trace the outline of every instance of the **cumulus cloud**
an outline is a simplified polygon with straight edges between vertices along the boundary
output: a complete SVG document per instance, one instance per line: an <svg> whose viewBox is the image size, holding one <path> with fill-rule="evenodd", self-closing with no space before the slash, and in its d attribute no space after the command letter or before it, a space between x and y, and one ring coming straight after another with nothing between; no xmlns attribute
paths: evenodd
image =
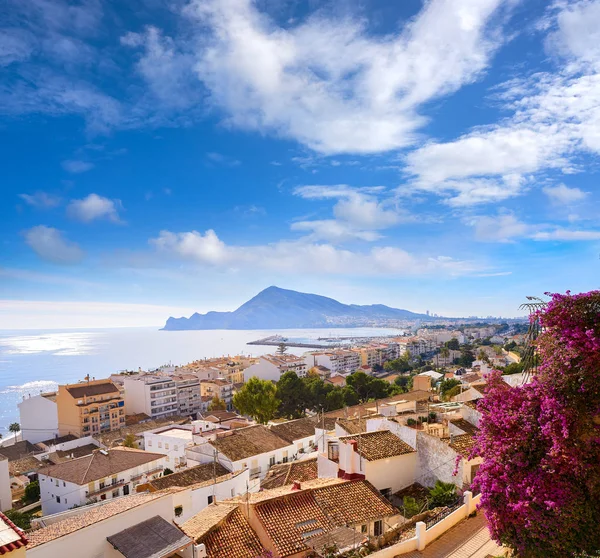
<svg viewBox="0 0 600 558"><path fill-rule="evenodd" d="M26 242L40 258L58 264L71 264L76 263L82 260L84 256L84 252L77 244L66 239L61 231L51 227L39 225L24 232Z"/></svg>
<svg viewBox="0 0 600 558"><path fill-rule="evenodd" d="M87 223L100 219L105 219L117 223L121 222L118 212L118 208L121 205L119 200L112 200L93 193L82 199L72 200L67 207L67 213L70 218Z"/></svg>
<svg viewBox="0 0 600 558"><path fill-rule="evenodd" d="M177 233L163 230L158 237L150 240L150 244L162 254L199 264L227 270L263 270L272 272L297 274L300 269L310 270L315 273L327 275L380 276L415 276L433 274L443 274L453 276L463 275L482 270L486 266L463 260L457 260L447 256L417 256L397 247L376 247L364 252L357 252L337 248L331 244L302 241L280 241L272 244L253 246L230 245L220 240L212 229L203 233L196 231Z"/></svg>
<svg viewBox="0 0 600 558"><path fill-rule="evenodd" d="M555 186L548 186L543 188L543 192L547 195L552 202L561 205L570 205L584 200L590 194L578 188L570 188L563 184L560 184Z"/></svg>
<svg viewBox="0 0 600 558"><path fill-rule="evenodd" d="M88 171L94 168L94 164L90 162L86 161L78 160L66 160L62 162L62 166L67 172L75 174L83 173Z"/></svg>
<svg viewBox="0 0 600 558"><path fill-rule="evenodd" d="M416 131L427 121L417 112L421 105L437 97L448 94L477 79L486 68L492 55L503 42L499 27L507 8L516 3L497 0L431 0L416 17L387 37L372 36L362 20L350 18L330 18L320 11L296 25L281 28L250 0L191 0L186 12L202 32L202 40L197 42L195 71L211 93L212 103L225 111L229 125L287 136L321 153L375 153L399 148L413 143Z"/></svg>
<svg viewBox="0 0 600 558"><path fill-rule="evenodd" d="M19 194L19 197L29 205L36 208L43 209L50 209L58 206L61 202L60 197L42 191L38 191L32 194Z"/></svg>

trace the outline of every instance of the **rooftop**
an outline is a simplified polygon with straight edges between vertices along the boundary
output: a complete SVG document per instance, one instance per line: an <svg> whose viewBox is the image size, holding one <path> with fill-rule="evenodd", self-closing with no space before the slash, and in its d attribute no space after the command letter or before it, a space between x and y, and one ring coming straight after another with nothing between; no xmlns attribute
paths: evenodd
<svg viewBox="0 0 600 558"><path fill-rule="evenodd" d="M247 427L236 429L225 435L219 436L214 440L209 443L215 448L229 459L233 461L237 461L249 458L263 453L272 451L286 447L290 444L278 436L273 432L263 425L256 425Z"/></svg>
<svg viewBox="0 0 600 558"><path fill-rule="evenodd" d="M70 434L66 434L68 435L58 436L38 443L38 445L50 446L72 441L77 439L77 436Z"/></svg>
<svg viewBox="0 0 600 558"><path fill-rule="evenodd" d="M205 543L209 558L255 558L263 554L263 547L258 537L240 510L238 504L222 503L216 503L209 506L182 525L181 529L197 543Z"/></svg>
<svg viewBox="0 0 600 558"><path fill-rule="evenodd" d="M305 438L315 435L315 428L319 425L314 417L306 417L277 424L271 427L271 431L284 440L290 443Z"/></svg>
<svg viewBox="0 0 600 558"><path fill-rule="evenodd" d="M0 455L4 456L10 461L14 461L19 460L32 454L39 451L38 447L28 441L22 440L7 446L0 446Z"/></svg>
<svg viewBox="0 0 600 558"><path fill-rule="evenodd" d="M0 512L0 555L6 554L23 547L29 542L23 531L14 524L10 519Z"/></svg>
<svg viewBox="0 0 600 558"><path fill-rule="evenodd" d="M450 420L450 423L455 426L461 430L466 434L475 435L479 432L479 428L471 423L464 419L461 418L459 419Z"/></svg>
<svg viewBox="0 0 600 558"><path fill-rule="evenodd" d="M175 428L170 428L166 430L154 433L154 434L172 437L191 442L193 439L193 435L192 431L187 429L179 428L173 427Z"/></svg>
<svg viewBox="0 0 600 558"><path fill-rule="evenodd" d="M65 386L65 388L73 398L78 399L85 397L88 397L115 393L119 394L119 388L110 380L98 380L94 382L85 382L78 384L73 384Z"/></svg>
<svg viewBox="0 0 600 558"><path fill-rule="evenodd" d="M291 484L295 482L304 482L318 478L318 474L317 457L299 461L294 461L284 464L272 466L265 479L261 480L261 489L272 489Z"/></svg>
<svg viewBox="0 0 600 558"><path fill-rule="evenodd" d="M469 455L476 442L476 438L470 434L464 434L460 435L457 435L441 439L446 443L461 456L467 458Z"/></svg>
<svg viewBox="0 0 600 558"><path fill-rule="evenodd" d="M190 545L193 541L174 525L159 516L155 516L149 519L113 535L107 537L107 541L126 558L155 558L170 555L174 552Z"/></svg>
<svg viewBox="0 0 600 558"><path fill-rule="evenodd" d="M202 415L204 420L210 420L211 416L218 422L222 422L228 420L241 417L238 414L234 412L222 410L215 410L213 411L208 411Z"/></svg>
<svg viewBox="0 0 600 558"><path fill-rule="evenodd" d="M59 479L79 485L83 485L136 467L165 457L164 455L123 447L118 447L106 451L102 450L95 451L90 455L70 460L42 469L39 474Z"/></svg>
<svg viewBox="0 0 600 558"><path fill-rule="evenodd" d="M216 464L210 463L203 464L152 480L148 484L155 490L160 490L172 487L184 487L207 481L212 481L216 474L217 481L221 477L229 475L231 473L218 462Z"/></svg>
<svg viewBox="0 0 600 558"><path fill-rule="evenodd" d="M361 456L369 461L384 459L416 452L416 450L387 429L382 431L377 431L364 433L359 435L340 437L340 441L347 442L353 440L357 442L357 451Z"/></svg>
<svg viewBox="0 0 600 558"><path fill-rule="evenodd" d="M353 406L338 410L333 411L326 413L326 417L347 418L357 417L359 416L363 417L369 414L373 414L376 412L370 409L376 409L378 404L385 403L395 402L403 400L408 401L427 401L431 395L430 392L423 390L416 390L410 392Z"/></svg>

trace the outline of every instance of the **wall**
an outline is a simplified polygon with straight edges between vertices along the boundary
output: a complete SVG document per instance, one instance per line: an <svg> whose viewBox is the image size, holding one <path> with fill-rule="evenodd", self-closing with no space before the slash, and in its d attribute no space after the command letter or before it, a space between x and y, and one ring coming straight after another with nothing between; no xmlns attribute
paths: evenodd
<svg viewBox="0 0 600 558"><path fill-rule="evenodd" d="M0 456L0 511L5 511L12 508L12 497L10 485L9 463L8 459Z"/></svg>
<svg viewBox="0 0 600 558"><path fill-rule="evenodd" d="M145 450L165 455L165 466L174 471L178 468L180 469L186 466L186 447L192 444L193 440L188 440L178 437L165 435L159 432L143 432L144 442L144 446ZM164 430L176 429L176 427L170 427ZM185 427L183 430L187 430Z"/></svg>
<svg viewBox="0 0 600 558"><path fill-rule="evenodd" d="M66 389L65 386L60 386L59 384L56 401L57 409L58 429L61 436L71 433L80 436L82 426L81 424L80 409L76 406L76 402Z"/></svg>
<svg viewBox="0 0 600 558"><path fill-rule="evenodd" d="M325 455L319 454L317 458L318 474L318 478L337 478L339 468L337 463L328 459Z"/></svg>
<svg viewBox="0 0 600 558"><path fill-rule="evenodd" d="M146 386L143 381L135 379L135 377L131 378L126 377L124 381L125 397L125 402L128 414L146 413L150 416L151 415L149 401L146 401Z"/></svg>
<svg viewBox="0 0 600 558"><path fill-rule="evenodd" d="M479 427L479 423L481 419L482 415L480 412L465 405L463 405L460 410L462 418L466 420L475 426Z"/></svg>
<svg viewBox="0 0 600 558"><path fill-rule="evenodd" d="M438 438L419 431L417 437L418 465L419 474L416 481L425 486L433 486L436 480L457 484L457 486L462 487L463 470L462 469L462 460L459 464L458 471L456 476L452 475L456 466L456 459L457 453L447 444Z"/></svg>
<svg viewBox="0 0 600 558"><path fill-rule="evenodd" d="M161 498L157 499L105 520L52 541L27 550L27 558L49 558L77 556L79 558L100 558L117 556L121 554L111 554L112 546L107 542L106 538L132 526L158 515L170 522L174 517L174 508L172 495L168 494Z"/></svg>
<svg viewBox="0 0 600 558"><path fill-rule="evenodd" d="M252 365L244 370L244 381L247 382L250 378L255 376L261 379L266 380L279 381L281 374L278 367L262 358L260 358L258 363Z"/></svg>
<svg viewBox="0 0 600 558"><path fill-rule="evenodd" d="M455 396L452 397L452 401L459 401L457 402L466 401L471 401L482 398L483 396L482 394L473 388L470 388Z"/></svg>
<svg viewBox="0 0 600 558"><path fill-rule="evenodd" d="M417 473L418 456L416 452L414 453L397 456L392 458L366 462L365 471L366 480L373 484L379 491L390 487L393 493L414 483Z"/></svg>
<svg viewBox="0 0 600 558"><path fill-rule="evenodd" d="M413 448L417 448L417 430L393 421L390 421L384 418L367 419L367 430L368 432L380 430L389 430Z"/></svg>
<svg viewBox="0 0 600 558"><path fill-rule="evenodd" d="M55 437L59 433L58 420L58 411L56 402L38 395L26 398L18 404L20 416L21 433L22 439L35 443Z"/></svg>

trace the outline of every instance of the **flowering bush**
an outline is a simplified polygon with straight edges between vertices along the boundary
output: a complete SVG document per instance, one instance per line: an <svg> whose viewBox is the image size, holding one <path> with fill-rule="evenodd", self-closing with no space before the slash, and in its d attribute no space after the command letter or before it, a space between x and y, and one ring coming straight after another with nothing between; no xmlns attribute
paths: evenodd
<svg viewBox="0 0 600 558"><path fill-rule="evenodd" d="M499 371L491 374L487 396L477 404L482 416L480 433L472 454L485 458L473 483L482 493L481 503L495 540L513 549L518 556L528 558L561 558L589 554L596 555L600 550L600 290L577 295L554 295L546 308L537 314L542 328L537 344L540 361L538 372L530 384L512 387L503 382Z"/></svg>

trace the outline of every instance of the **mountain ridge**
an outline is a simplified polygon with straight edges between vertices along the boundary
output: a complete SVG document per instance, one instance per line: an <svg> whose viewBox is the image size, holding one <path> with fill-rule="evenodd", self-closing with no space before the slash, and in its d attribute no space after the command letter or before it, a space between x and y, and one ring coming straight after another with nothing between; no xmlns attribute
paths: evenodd
<svg viewBox="0 0 600 558"><path fill-rule="evenodd" d="M427 315L389 307L381 304L366 305L344 304L334 299L320 295L306 293L270 286L262 291L233 311L225 312L210 311L205 314L195 313L188 318L183 317L179 318L169 317L163 329L170 331L223 329L290 329L371 325L375 321L417 319L432 319Z"/></svg>

